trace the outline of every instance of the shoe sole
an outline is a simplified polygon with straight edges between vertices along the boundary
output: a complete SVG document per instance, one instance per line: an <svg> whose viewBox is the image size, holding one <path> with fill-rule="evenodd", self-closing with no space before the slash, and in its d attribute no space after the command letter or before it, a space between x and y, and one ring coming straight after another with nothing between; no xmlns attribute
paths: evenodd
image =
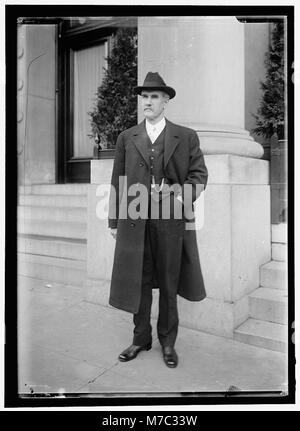
<svg viewBox="0 0 300 431"><path fill-rule="evenodd" d="M169 364L165 362L165 365L166 363L167 367L172 368L176 368L178 364Z"/></svg>
<svg viewBox="0 0 300 431"><path fill-rule="evenodd" d="M139 350L136 355L130 358L123 358L119 356L119 358L118 356L119 361L123 362L127 362L132 360L136 358L141 351L149 351L152 347L152 345L148 345L144 347Z"/></svg>

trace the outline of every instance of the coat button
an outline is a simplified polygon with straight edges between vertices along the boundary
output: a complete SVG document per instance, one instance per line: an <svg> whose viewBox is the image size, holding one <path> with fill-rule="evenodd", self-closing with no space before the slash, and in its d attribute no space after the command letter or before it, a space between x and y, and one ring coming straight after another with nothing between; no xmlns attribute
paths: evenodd
<svg viewBox="0 0 300 431"><path fill-rule="evenodd" d="M142 163L141 161L139 164L140 167L143 167L144 165L143 161Z"/></svg>
<svg viewBox="0 0 300 431"><path fill-rule="evenodd" d="M135 223L132 223L131 221L130 225L131 227L135 227Z"/></svg>

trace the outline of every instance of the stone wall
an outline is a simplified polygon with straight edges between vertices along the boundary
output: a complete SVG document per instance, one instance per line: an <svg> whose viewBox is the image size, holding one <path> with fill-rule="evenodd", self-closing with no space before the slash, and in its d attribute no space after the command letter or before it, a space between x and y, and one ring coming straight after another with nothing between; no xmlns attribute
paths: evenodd
<svg viewBox="0 0 300 431"><path fill-rule="evenodd" d="M57 126L55 117L56 83L56 25L38 25L20 25L18 29L18 61L17 66L18 80L18 178L19 184L50 183L55 183L55 139Z"/></svg>

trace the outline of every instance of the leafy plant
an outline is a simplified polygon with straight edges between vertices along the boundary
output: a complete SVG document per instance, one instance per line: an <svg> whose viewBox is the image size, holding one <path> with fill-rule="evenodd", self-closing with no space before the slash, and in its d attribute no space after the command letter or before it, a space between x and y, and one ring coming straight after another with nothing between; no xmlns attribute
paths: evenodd
<svg viewBox="0 0 300 431"><path fill-rule="evenodd" d="M285 60L284 31L284 25L283 21L274 23L272 33L270 51L266 53L265 61L266 69L266 78L264 82L261 82L261 89L263 90L263 94L257 114L255 116L257 127L251 131L257 134L269 138L276 132L281 140L284 136L285 108L285 75L284 64Z"/></svg>
<svg viewBox="0 0 300 431"><path fill-rule="evenodd" d="M101 86L98 87L96 104L92 112L90 112L92 134L100 139L100 143L101 147L111 148L115 147L116 140L120 132L136 124L137 122L137 102L134 88L137 84L137 28L119 28L116 32L113 42L113 46L110 54L107 58L107 66Z"/></svg>

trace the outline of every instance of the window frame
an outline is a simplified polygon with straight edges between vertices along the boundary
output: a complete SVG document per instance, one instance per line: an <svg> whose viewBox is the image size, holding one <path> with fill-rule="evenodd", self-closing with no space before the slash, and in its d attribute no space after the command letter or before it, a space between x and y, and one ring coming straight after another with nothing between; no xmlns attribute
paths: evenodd
<svg viewBox="0 0 300 431"><path fill-rule="evenodd" d="M59 183L72 182L90 182L90 161L94 157L75 157L73 153L74 121L74 51L94 46L107 41L107 54L109 55L112 46L114 35L117 30L118 26L108 26L102 27L101 24L91 26L89 25L84 28L76 28L69 30L65 30L65 23L61 22L58 27L58 84L57 88L58 98L57 125L58 127L58 144L57 148L58 170L57 175ZM114 158L114 150L104 156L104 158Z"/></svg>

